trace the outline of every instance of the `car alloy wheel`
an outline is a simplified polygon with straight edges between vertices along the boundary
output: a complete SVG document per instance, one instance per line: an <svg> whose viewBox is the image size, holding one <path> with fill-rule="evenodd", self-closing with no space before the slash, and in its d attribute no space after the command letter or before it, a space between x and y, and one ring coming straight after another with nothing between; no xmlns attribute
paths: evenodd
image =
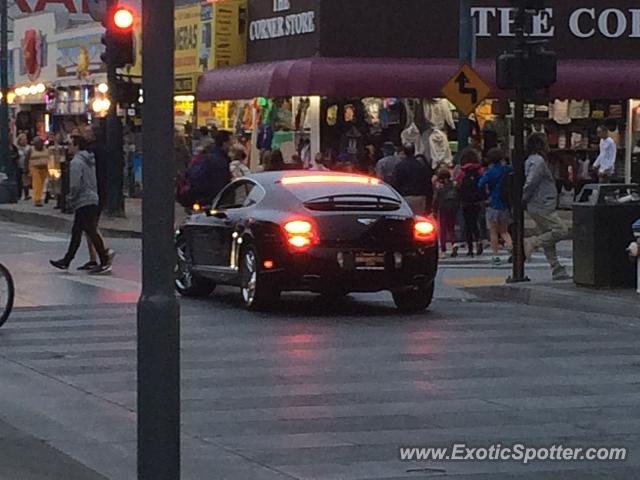
<svg viewBox="0 0 640 480"><path fill-rule="evenodd" d="M189 297L207 297L215 290L216 284L211 280L196 275L193 271L193 262L191 252L186 239L182 238L177 241L176 247L177 259L175 269L175 285L176 289L182 296Z"/></svg>
<svg viewBox="0 0 640 480"><path fill-rule="evenodd" d="M187 244L186 240L179 240L177 247L177 262L175 268L176 276L176 280L175 280L178 290L183 290L185 291L191 289L193 285L193 274L192 270L193 266L190 253Z"/></svg>
<svg viewBox="0 0 640 480"><path fill-rule="evenodd" d="M244 254L243 259L243 269L242 292L243 299L246 305L249 307L253 306L256 296L257 283L258 279L257 262L255 254L252 249L248 249Z"/></svg>
<svg viewBox="0 0 640 480"><path fill-rule="evenodd" d="M248 246L241 254L241 291L244 304L246 308L253 311L266 310L273 306L278 300L280 295L280 291L272 285L265 285L261 277L259 270L259 265L258 254L252 246Z"/></svg>

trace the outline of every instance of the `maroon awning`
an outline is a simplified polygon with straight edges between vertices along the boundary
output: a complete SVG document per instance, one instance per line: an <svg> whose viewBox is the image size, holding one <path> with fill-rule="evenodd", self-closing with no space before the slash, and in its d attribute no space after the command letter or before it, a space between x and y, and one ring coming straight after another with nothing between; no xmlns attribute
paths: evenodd
<svg viewBox="0 0 640 480"><path fill-rule="evenodd" d="M314 58L242 65L217 69L206 72L199 80L197 94L198 100L215 100L248 99L261 96L274 97L316 95L322 96L363 97L371 96L382 97L430 98L442 96L441 89L458 68L458 61L451 59L394 59L372 58ZM552 98L608 99L640 98L640 61L575 61L560 61L558 82L550 91ZM492 87L491 97L505 97L506 93L495 88L495 62L491 60L480 60L475 69Z"/></svg>

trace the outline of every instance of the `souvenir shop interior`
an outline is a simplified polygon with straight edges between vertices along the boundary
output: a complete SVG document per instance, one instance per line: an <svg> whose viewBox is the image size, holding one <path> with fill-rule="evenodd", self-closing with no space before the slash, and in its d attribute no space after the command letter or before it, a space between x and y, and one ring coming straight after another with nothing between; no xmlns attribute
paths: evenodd
<svg viewBox="0 0 640 480"><path fill-rule="evenodd" d="M413 143L417 151L431 161L434 168L441 164L452 165L458 149L457 132L458 113L447 99L352 98L304 96L300 97L263 98L228 102L201 102L198 109L200 125L207 124L232 131L251 142L251 168L260 169L260 152L280 148L287 163L292 163L295 154L304 162L319 152L331 155L336 162L347 162L365 172L379 156L382 144L389 141L397 145ZM597 158L599 152L598 125L607 125L618 146L617 176L619 181L629 180L629 175L638 182L638 161L640 150L640 101L605 100L599 101L557 99L551 102L547 101L527 104L525 110L526 135L535 132L545 133L549 140L555 177L570 190L589 179L589 168ZM510 152L514 144L512 132L514 104L506 100L486 100L472 116L471 141L486 152L496 145Z"/></svg>

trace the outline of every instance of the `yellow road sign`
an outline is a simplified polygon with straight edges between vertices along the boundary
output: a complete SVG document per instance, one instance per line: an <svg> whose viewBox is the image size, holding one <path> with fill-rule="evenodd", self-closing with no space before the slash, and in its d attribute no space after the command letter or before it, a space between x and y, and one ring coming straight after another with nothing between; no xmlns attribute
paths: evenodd
<svg viewBox="0 0 640 480"><path fill-rule="evenodd" d="M476 108L490 93L490 88L474 70L468 65L463 65L449 81L445 85L442 90L443 94L456 106L461 113L467 116L474 112Z"/></svg>

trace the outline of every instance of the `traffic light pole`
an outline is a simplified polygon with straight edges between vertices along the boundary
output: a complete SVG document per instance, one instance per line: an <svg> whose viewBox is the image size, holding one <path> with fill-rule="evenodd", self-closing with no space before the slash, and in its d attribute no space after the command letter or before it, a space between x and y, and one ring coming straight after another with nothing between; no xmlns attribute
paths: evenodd
<svg viewBox="0 0 640 480"><path fill-rule="evenodd" d="M524 58L526 46L525 25L526 9L519 6L516 10L515 27L516 42L515 57L515 75L516 81L514 123L515 147L513 157L514 178L513 193L514 236L513 241L513 275L508 279L508 283L518 283L528 281L525 272L524 236L525 229L524 208L522 199L525 180L524 108L525 98L524 80L527 73L524 67Z"/></svg>
<svg viewBox="0 0 640 480"><path fill-rule="evenodd" d="M9 178L5 181L0 183L0 203L15 203L17 200L17 188L15 171L15 167L12 163L10 157L9 132L9 115L8 94L9 90L8 79L8 62L9 58L8 43L8 4L7 0L0 0L0 90L2 93L2 98L0 101L0 172L5 173Z"/></svg>
<svg viewBox="0 0 640 480"><path fill-rule="evenodd" d="M142 259L143 263L142 292L138 306L138 480L178 480L180 476L180 317L179 304L174 291L174 269L176 262L174 243L174 184L175 164L172 153L174 149L173 96L174 20L174 1L143 0L143 84L145 100L143 107L143 138L144 160L143 164L142 241Z"/></svg>
<svg viewBox="0 0 640 480"><path fill-rule="evenodd" d="M474 30L470 7L469 0L459 0L459 59L460 65L468 65L473 66L473 58ZM457 128L458 144L459 153L468 146L470 131L470 123L468 118L461 114L459 119Z"/></svg>
<svg viewBox="0 0 640 480"><path fill-rule="evenodd" d="M117 216L122 217L125 213L123 191L124 156L123 149L123 137L122 126L117 114L117 77L116 68L112 65L112 61L107 63L107 79L109 87L109 92L111 101L106 120L106 133L108 162L107 173L108 178L107 199L106 207L108 216Z"/></svg>

